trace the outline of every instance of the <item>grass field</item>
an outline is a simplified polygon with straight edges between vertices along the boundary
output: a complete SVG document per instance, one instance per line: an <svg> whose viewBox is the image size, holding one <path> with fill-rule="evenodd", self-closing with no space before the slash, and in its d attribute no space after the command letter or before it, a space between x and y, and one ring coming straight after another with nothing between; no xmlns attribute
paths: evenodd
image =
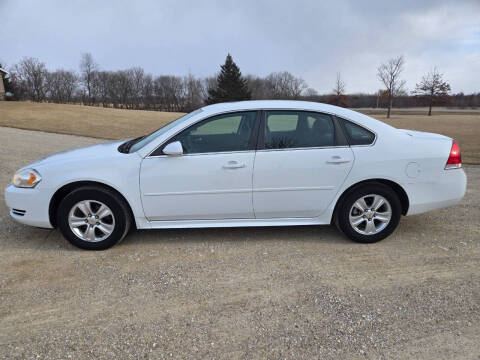
<svg viewBox="0 0 480 360"><path fill-rule="evenodd" d="M73 105L21 102L0 102L0 126L13 127L17 128L109 139L120 139L139 136L150 132L179 117L183 113L173 113L114 109ZM361 111L398 128L404 128L439 133L452 137L458 141L462 150L463 159L464 163L475 164L480 164L480 112L444 111L435 111L431 117L426 116L426 112L394 110L392 117L387 120L382 110L368 109L362 109Z"/></svg>
<svg viewBox="0 0 480 360"><path fill-rule="evenodd" d="M121 139L140 136L150 132L162 126L183 115L183 113L178 113L115 109L76 105L53 104L49 103L15 102L0 102L0 126L10 127L58 133L109 139Z"/></svg>
<svg viewBox="0 0 480 360"><path fill-rule="evenodd" d="M465 164L480 164L480 114L436 114L431 116L403 114L398 115L394 113L389 120L385 115L370 115L370 116L387 123L397 128L424 131L443 134L453 138L459 143L462 153L462 159Z"/></svg>

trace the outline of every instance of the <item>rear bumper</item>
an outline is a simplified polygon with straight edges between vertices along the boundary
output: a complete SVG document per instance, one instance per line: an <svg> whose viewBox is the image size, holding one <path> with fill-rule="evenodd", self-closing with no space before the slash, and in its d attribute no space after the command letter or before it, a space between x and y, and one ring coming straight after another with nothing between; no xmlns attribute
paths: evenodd
<svg viewBox="0 0 480 360"><path fill-rule="evenodd" d="M5 199L7 206L10 210L10 214L13 219L20 223L32 226L47 228L53 228L49 219L49 207L51 195L49 191L45 191L45 189L40 190L36 188L30 189L22 188L18 188L10 184L5 190Z"/></svg>
<svg viewBox="0 0 480 360"><path fill-rule="evenodd" d="M463 169L455 169L453 170L445 170L438 178L432 179L432 181L419 182L405 185L406 190L410 201L409 209L407 215L411 215L418 214L458 204L464 196L466 191L467 180L466 175Z"/></svg>

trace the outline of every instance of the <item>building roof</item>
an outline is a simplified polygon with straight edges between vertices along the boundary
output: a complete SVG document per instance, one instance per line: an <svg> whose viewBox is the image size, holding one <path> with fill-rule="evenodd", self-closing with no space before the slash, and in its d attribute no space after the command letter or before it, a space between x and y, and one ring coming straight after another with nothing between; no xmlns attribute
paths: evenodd
<svg viewBox="0 0 480 360"><path fill-rule="evenodd" d="M9 72L4 69L0 67L0 73L9 74L7 73Z"/></svg>

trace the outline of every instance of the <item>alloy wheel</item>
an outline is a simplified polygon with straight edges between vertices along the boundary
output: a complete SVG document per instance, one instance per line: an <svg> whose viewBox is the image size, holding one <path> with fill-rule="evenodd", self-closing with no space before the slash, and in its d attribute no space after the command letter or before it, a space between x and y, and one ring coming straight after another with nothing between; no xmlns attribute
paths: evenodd
<svg viewBox="0 0 480 360"><path fill-rule="evenodd" d="M352 206L349 212L349 221L352 228L357 232L363 235L372 235L377 234L386 228L390 221L392 216L392 209L388 200L383 196L375 194L369 194L357 199Z"/></svg>
<svg viewBox="0 0 480 360"><path fill-rule="evenodd" d="M79 238L85 241L92 242L98 242L104 240L110 236L114 230L115 226L115 219L113 213L109 207L100 201L94 200L83 200L74 205L71 210L68 217L68 223L72 232Z"/></svg>

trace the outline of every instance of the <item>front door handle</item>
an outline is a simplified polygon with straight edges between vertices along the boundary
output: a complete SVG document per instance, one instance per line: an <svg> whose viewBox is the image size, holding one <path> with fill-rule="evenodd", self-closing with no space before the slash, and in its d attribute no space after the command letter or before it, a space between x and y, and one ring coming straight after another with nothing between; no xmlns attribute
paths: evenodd
<svg viewBox="0 0 480 360"><path fill-rule="evenodd" d="M223 165L223 168L226 169L234 169L243 168L247 166L243 163L240 163L236 161L229 161L227 164Z"/></svg>
<svg viewBox="0 0 480 360"><path fill-rule="evenodd" d="M351 162L351 160L346 158L342 158L341 156L332 156L330 160L327 161L327 164L342 164Z"/></svg>

